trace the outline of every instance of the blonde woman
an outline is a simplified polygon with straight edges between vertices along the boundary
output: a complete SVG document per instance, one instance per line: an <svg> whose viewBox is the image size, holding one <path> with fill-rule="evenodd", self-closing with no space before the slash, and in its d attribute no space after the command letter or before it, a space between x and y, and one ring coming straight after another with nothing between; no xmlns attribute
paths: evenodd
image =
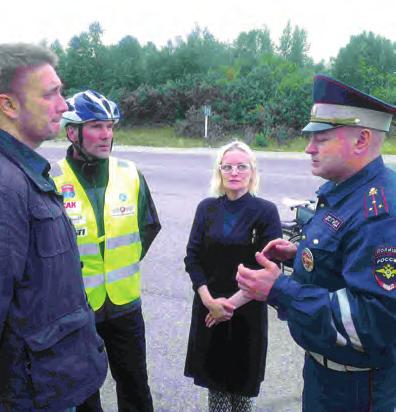
<svg viewBox="0 0 396 412"><path fill-rule="evenodd" d="M214 196L203 200L198 206L189 239L185 261L186 270L190 276L195 293L185 369L185 375L193 378L196 385L208 388L208 403L210 412L240 412L251 411L253 407L253 398L258 396L260 385L264 378L267 343L267 307L265 303L247 300L239 290L235 278L238 264L242 263L251 268L258 268L254 255L256 251L260 251L271 240L282 236L278 211L273 203L255 196L258 188L259 178L254 154L246 144L237 141L220 148L213 172L211 187Z"/></svg>

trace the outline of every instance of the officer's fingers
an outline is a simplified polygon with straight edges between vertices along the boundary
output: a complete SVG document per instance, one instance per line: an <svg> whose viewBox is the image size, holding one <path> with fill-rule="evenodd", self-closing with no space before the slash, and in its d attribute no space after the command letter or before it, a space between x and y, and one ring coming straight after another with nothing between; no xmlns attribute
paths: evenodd
<svg viewBox="0 0 396 412"><path fill-rule="evenodd" d="M243 277L238 272L237 278L238 286L242 293L247 296L253 289L253 285L254 281Z"/></svg>
<svg viewBox="0 0 396 412"><path fill-rule="evenodd" d="M238 285L239 289L243 291L248 291L249 289L247 285L245 280L243 280L238 274L236 278Z"/></svg>
<svg viewBox="0 0 396 412"><path fill-rule="evenodd" d="M272 268L275 264L272 262L261 253L257 252L255 255L256 260L263 268L268 269Z"/></svg>
<svg viewBox="0 0 396 412"><path fill-rule="evenodd" d="M254 273L255 271L250 269L246 267L242 264L241 263L238 267L238 269L237 276L239 273L241 280L252 280L255 278Z"/></svg>
<svg viewBox="0 0 396 412"><path fill-rule="evenodd" d="M246 282L244 278L237 272L236 279L239 289L243 291L247 290Z"/></svg>
<svg viewBox="0 0 396 412"><path fill-rule="evenodd" d="M290 242L287 243L289 244L281 245L281 244L277 246L277 249L282 256L284 256L287 258L294 257L297 251L297 245Z"/></svg>
<svg viewBox="0 0 396 412"><path fill-rule="evenodd" d="M296 246L295 245L295 244L287 240L282 240L284 241L280 242L275 246L277 250L284 250L288 248Z"/></svg>
<svg viewBox="0 0 396 412"><path fill-rule="evenodd" d="M250 286L250 280L245 277L239 272L237 272L236 280L238 284L239 289L244 290L248 290Z"/></svg>
<svg viewBox="0 0 396 412"><path fill-rule="evenodd" d="M267 243L267 245L263 248L264 249L260 252L267 255L269 255L274 248L275 248L277 243L279 239L275 239L271 241Z"/></svg>

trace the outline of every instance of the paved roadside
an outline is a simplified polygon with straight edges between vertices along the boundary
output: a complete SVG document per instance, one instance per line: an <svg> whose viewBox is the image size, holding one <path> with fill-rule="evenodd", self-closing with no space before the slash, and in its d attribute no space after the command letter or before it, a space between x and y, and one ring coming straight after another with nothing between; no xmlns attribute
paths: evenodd
<svg viewBox="0 0 396 412"><path fill-rule="evenodd" d="M115 144L113 150L116 152L125 152L148 153L160 153L164 154L168 153L184 155L188 154L191 155L210 155L215 156L217 152L218 148L174 148L162 147L140 146L135 146L119 145ZM302 152L284 152L266 151L256 150L255 153L257 158L284 159L309 159L309 155ZM59 141L47 141L40 147L49 149L53 148L57 149L66 148L69 146L69 142ZM384 161L387 163L396 163L396 155L383 155Z"/></svg>

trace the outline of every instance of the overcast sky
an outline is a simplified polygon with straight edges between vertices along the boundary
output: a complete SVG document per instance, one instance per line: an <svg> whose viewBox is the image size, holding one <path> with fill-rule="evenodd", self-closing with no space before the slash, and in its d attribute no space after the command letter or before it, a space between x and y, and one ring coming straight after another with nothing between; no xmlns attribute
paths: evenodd
<svg viewBox="0 0 396 412"><path fill-rule="evenodd" d="M38 42L45 38L50 43L58 38L65 47L72 36L88 30L89 23L99 21L104 31L103 40L105 44L114 44L126 35L132 35L143 45L150 41L154 42L157 46L162 46L177 36L185 37L193 29L195 24L208 29L218 40L232 42L240 32L263 28L265 24L270 31L272 40L277 43L283 29L289 19L293 27L297 25L307 31L311 57L317 62L322 59L326 60L337 55L339 48L345 46L349 41L350 36L370 31L396 42L396 0L380 0L367 2L359 0L177 0L30 0L11 0L2 2L0 10L0 42L22 41L29 42Z"/></svg>

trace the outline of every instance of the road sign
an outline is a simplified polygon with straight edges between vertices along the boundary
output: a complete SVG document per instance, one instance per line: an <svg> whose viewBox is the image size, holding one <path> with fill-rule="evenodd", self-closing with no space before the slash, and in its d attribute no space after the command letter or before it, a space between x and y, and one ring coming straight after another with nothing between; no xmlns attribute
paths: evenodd
<svg viewBox="0 0 396 412"><path fill-rule="evenodd" d="M204 105L203 108L203 110L205 117L209 117L211 114L211 106L209 105Z"/></svg>

